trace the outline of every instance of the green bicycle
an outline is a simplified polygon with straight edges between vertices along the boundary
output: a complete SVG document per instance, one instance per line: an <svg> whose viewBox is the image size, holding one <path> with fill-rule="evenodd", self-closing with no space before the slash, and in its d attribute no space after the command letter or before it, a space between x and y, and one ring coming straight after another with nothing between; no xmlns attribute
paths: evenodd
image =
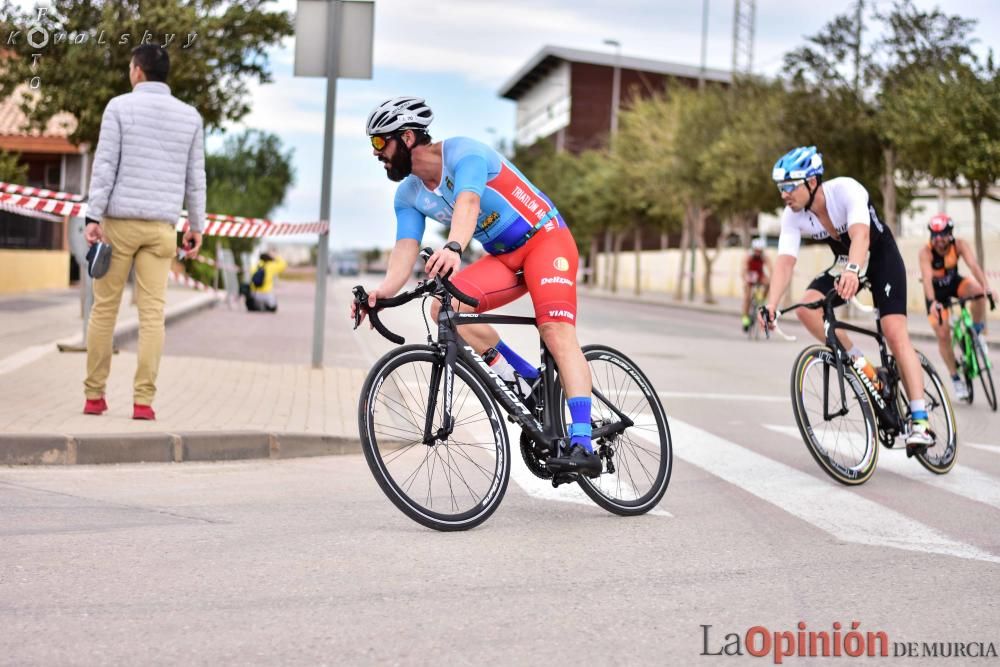
<svg viewBox="0 0 1000 667"><path fill-rule="evenodd" d="M950 310L957 300L959 307L957 315L952 318L952 343L954 347L958 373L965 383L968 391L966 402L972 404L974 396L974 382L978 377L981 381L984 395L992 411L997 411L997 398L991 371L992 365L988 357L988 351L975 333L971 314L966 306L967 302L986 297L989 301L991 311L996 309L992 294L980 295L971 297L952 299L943 305ZM942 314L938 313L939 322L943 321Z"/></svg>

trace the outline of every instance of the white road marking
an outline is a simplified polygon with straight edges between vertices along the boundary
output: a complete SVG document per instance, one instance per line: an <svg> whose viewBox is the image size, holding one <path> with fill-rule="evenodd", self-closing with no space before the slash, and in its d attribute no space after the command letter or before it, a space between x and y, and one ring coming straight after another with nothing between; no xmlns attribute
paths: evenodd
<svg viewBox="0 0 1000 667"><path fill-rule="evenodd" d="M949 472L943 475L938 475L925 470L917 461L906 459L904 448L888 450L883 448L880 452L877 469L887 470L893 473L969 499L1000 509L1000 479L957 463ZM764 424L766 428L801 441L801 437L797 427L792 426Z"/></svg>
<svg viewBox="0 0 1000 667"><path fill-rule="evenodd" d="M55 343L49 343L47 344L37 345L25 348L16 353L0 359L0 374L11 372L40 359L51 352L55 352L57 348Z"/></svg>
<svg viewBox="0 0 1000 667"><path fill-rule="evenodd" d="M1000 558L975 546L959 542L922 523L856 494L849 488L807 474L672 417L670 424L676 456L725 480L809 523L842 541L872 546L896 548L915 552L940 554L981 561L1000 563Z"/></svg>
<svg viewBox="0 0 1000 667"><path fill-rule="evenodd" d="M578 484L567 484L561 485L557 488L552 487L551 481L538 478L529 470L521 457L519 443L520 431L516 428L510 429L512 454L511 471L511 479L526 493L530 496L539 500L566 502L598 507L583 491ZM647 513L658 516L673 517L668 511L656 507Z"/></svg>
<svg viewBox="0 0 1000 667"><path fill-rule="evenodd" d="M970 447L995 454L1000 454L1000 445L985 444L967 443L960 443L964 446Z"/></svg>
<svg viewBox="0 0 1000 667"><path fill-rule="evenodd" d="M769 402L784 403L790 402L788 396L772 396L749 394L705 393L669 391L657 391L658 395L662 398L671 398L705 400L740 401ZM640 393L638 392L626 392L629 393Z"/></svg>

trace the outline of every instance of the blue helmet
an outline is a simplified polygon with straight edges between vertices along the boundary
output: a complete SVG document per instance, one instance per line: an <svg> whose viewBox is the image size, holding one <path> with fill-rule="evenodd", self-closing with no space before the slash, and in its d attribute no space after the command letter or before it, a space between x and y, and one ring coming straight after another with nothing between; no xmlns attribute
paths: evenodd
<svg viewBox="0 0 1000 667"><path fill-rule="evenodd" d="M772 174L772 179L777 182L794 179L801 179L823 175L823 169L822 155L818 153L815 146L805 146L796 148L788 152L775 163Z"/></svg>

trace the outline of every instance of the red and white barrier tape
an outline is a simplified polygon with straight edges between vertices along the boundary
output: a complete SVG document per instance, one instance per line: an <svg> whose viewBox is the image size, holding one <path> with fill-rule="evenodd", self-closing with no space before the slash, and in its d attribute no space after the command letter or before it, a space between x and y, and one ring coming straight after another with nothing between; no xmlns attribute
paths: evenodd
<svg viewBox="0 0 1000 667"><path fill-rule="evenodd" d="M201 291L209 291L216 292L217 290L213 287L204 284L194 279L187 274L170 271L169 274L169 278L170 282L192 288Z"/></svg>
<svg viewBox="0 0 1000 667"><path fill-rule="evenodd" d="M81 195L19 185L0 181L0 205L6 210L23 215L54 221L61 217L79 217L85 215L87 205ZM205 235L244 238L258 238L266 236L275 236L325 233L330 227L325 221L300 223L275 222L267 219L208 213L206 217ZM183 213L177 223L177 230L183 232L189 228L189 219Z"/></svg>
<svg viewBox="0 0 1000 667"><path fill-rule="evenodd" d="M54 215L30 209L26 209L7 202L0 201L0 210L6 211L21 216L44 220L51 222L62 222L64 218Z"/></svg>
<svg viewBox="0 0 1000 667"><path fill-rule="evenodd" d="M82 202L85 198L78 194L20 185L0 181L0 192L57 200L64 200L76 202Z"/></svg>
<svg viewBox="0 0 1000 667"><path fill-rule="evenodd" d="M303 234L318 234L328 232L329 226L327 222L290 223L276 222L268 225L256 224L239 224L231 222L209 221L202 233L209 236L215 236L245 238L254 238ZM177 231L184 232L189 228L189 222L186 218L177 222Z"/></svg>
<svg viewBox="0 0 1000 667"><path fill-rule="evenodd" d="M80 216L85 204L22 195L0 192L0 203L6 203L19 208L32 210L57 216L64 216L75 217Z"/></svg>

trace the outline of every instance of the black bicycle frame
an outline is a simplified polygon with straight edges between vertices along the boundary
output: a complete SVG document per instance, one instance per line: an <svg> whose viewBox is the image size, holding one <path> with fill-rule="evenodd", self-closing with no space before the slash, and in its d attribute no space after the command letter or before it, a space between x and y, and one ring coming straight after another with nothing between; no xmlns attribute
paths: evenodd
<svg viewBox="0 0 1000 667"><path fill-rule="evenodd" d="M556 442L563 437L555 406L558 396L555 364L544 342L540 341L541 375L539 381L544 391L544 409L541 423L506 382L493 372L479 354L457 334L456 327L464 324L537 325L535 318L492 314L455 313L447 298L438 315L438 344L444 354L444 365L434 367L429 388L427 419L424 431L424 444L430 445L449 436L454 428L452 409L455 363L460 357L486 386L508 415L508 419L522 428L536 444L553 448ZM593 395L604 404L618 417L619 421L594 428L593 439L612 437L632 426L634 422L621 412L596 389L592 388ZM442 428L436 433L432 433L432 423L442 378L444 382L444 403Z"/></svg>
<svg viewBox="0 0 1000 667"><path fill-rule="evenodd" d="M882 367L889 369L889 356L880 321L876 310L876 332L837 320L835 316L833 300L828 298L824 302L824 315L827 345L833 350L837 369L842 409L836 414L829 414L829 366L824 365L824 419L828 421L847 414L844 359L846 358L846 350L835 333L839 329L874 338L878 344L881 363ZM888 402L884 399L879 391L863 373L859 373L860 379L874 402L881 418L888 418L891 428L898 428L900 419L894 408L889 408L889 405L895 406L895 386L894 378L890 378L890 393Z"/></svg>

